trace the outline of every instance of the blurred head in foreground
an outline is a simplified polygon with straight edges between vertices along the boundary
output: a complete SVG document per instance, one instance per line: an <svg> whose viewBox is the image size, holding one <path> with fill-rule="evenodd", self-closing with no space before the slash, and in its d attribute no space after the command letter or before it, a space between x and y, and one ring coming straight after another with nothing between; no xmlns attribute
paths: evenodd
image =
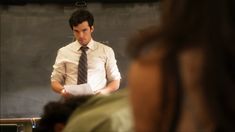
<svg viewBox="0 0 235 132"><path fill-rule="evenodd" d="M80 96L76 97L72 97L67 99L68 100L60 101L55 101L47 103L44 107L43 115L41 116L41 120L39 121L39 125L37 129L35 130L38 132L62 132L69 118L76 108L78 108L83 104L89 99L92 97L90 96Z"/></svg>
<svg viewBox="0 0 235 132"><path fill-rule="evenodd" d="M131 99L133 104L133 108L135 121L135 129L137 132L142 131L218 131L235 131L235 95L235 61L235 0L229 0L163 0L161 3L161 24L139 32L130 42L128 50L132 59L129 75L129 86L131 90Z"/></svg>

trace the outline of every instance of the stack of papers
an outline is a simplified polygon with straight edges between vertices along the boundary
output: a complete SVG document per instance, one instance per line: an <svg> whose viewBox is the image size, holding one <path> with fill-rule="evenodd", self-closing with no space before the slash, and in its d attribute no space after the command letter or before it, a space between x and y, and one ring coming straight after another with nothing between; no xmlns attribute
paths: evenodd
<svg viewBox="0 0 235 132"><path fill-rule="evenodd" d="M64 85L64 87L67 93L68 92L70 94L75 95L73 96L88 95L93 95L94 93L89 84L85 83L86 84L76 85Z"/></svg>

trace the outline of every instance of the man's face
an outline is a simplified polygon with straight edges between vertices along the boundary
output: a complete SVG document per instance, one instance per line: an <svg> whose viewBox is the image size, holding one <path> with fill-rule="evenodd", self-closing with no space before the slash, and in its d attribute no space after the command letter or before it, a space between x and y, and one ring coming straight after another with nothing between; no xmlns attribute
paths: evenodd
<svg viewBox="0 0 235 132"><path fill-rule="evenodd" d="M89 25L87 21L86 21L82 22L83 23L76 25L78 26L73 26L73 32L76 39L81 45L86 45L90 42L91 38L91 34L94 30L94 29L93 25L91 28Z"/></svg>

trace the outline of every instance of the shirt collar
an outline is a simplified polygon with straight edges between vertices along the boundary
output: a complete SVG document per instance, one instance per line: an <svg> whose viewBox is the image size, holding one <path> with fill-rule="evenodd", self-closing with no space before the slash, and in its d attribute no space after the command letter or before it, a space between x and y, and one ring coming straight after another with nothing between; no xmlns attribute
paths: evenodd
<svg viewBox="0 0 235 132"><path fill-rule="evenodd" d="M89 43L87 45L88 48L92 50L96 49L95 48L95 42L92 38ZM76 39L77 51L80 50L80 49L82 46Z"/></svg>

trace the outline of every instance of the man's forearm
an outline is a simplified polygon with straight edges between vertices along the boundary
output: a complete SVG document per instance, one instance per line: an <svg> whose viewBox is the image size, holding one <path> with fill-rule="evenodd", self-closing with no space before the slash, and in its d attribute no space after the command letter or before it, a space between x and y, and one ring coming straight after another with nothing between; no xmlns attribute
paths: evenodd
<svg viewBox="0 0 235 132"><path fill-rule="evenodd" d="M61 94L61 93L64 88L58 81L51 81L51 84L52 90L56 92L57 93Z"/></svg>
<svg viewBox="0 0 235 132"><path fill-rule="evenodd" d="M114 80L110 82L109 82L105 88L100 91L100 94L108 94L115 91L119 88L120 84L120 80Z"/></svg>
<svg viewBox="0 0 235 132"><path fill-rule="evenodd" d="M108 84L106 87L108 89L112 92L117 90L119 88L120 84L120 80L114 80L109 83Z"/></svg>

